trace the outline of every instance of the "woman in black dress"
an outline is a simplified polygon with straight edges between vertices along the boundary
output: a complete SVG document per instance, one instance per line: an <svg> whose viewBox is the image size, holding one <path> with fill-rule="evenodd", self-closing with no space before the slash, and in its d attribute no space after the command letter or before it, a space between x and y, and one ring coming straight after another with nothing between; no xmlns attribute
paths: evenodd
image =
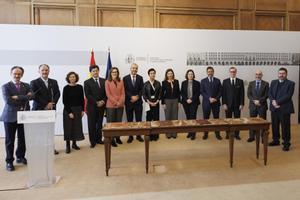
<svg viewBox="0 0 300 200"><path fill-rule="evenodd" d="M72 141L72 148L76 150L81 149L77 146L76 141L84 140L84 137L82 127L82 118L84 114L84 98L83 87L77 83L79 79L78 73L73 72L69 72L67 75L66 80L68 83L63 90L63 102L64 106L63 117L64 139L66 142L66 153L70 153L71 151L70 145L70 141Z"/></svg>

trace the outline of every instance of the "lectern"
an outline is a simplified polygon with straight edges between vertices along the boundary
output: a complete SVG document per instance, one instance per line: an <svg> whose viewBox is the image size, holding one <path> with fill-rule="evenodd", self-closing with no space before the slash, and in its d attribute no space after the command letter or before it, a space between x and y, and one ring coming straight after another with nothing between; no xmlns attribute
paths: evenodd
<svg viewBox="0 0 300 200"><path fill-rule="evenodd" d="M25 137L26 147L26 155L28 162L28 187L34 187L47 186L51 185L56 182L56 178L53 171L54 159L54 143L55 121L55 110L49 111L19 111L17 114L17 119L18 123L24 124Z"/></svg>

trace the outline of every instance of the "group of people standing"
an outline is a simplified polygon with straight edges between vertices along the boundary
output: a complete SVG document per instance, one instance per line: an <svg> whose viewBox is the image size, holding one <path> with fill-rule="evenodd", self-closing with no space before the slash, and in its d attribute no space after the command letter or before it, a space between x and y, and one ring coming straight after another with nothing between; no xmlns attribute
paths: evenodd
<svg viewBox="0 0 300 200"><path fill-rule="evenodd" d="M148 70L148 80L144 82L143 77L137 74L139 65L133 63L130 68L130 73L121 79L118 67L112 67L106 80L99 77L99 68L96 64L89 67L91 78L83 82L84 86L78 85L79 75L74 72L69 72L66 77L67 84L63 89L63 117L64 139L66 143L66 153L71 153L71 148L77 150L81 149L76 142L84 139L82 127L82 118L86 112L88 121L88 128L90 148L94 148L98 144L103 144L102 137L102 129L103 119L106 114L107 122L121 122L124 110L125 110L128 122L137 121L142 121L143 101L145 105L146 121L160 121L160 104L163 108L166 120L178 120L178 108L182 105L187 119L196 119L198 107L200 103L200 94L202 98L203 119L209 119L211 114L215 119L219 119L220 109L222 104L227 118L239 118L244 105L244 83L242 79L237 78L237 70L234 66L229 68L230 77L221 82L214 74L214 68L210 66L206 68L207 76L199 82L195 78L195 73L192 69L187 70L184 81L180 84L171 68L166 70L164 79L161 84L155 77L157 72L153 67ZM55 110L60 96L60 91L56 80L49 78L50 66L43 64L38 67L40 76L29 84L20 81L25 71L22 67L14 66L11 70L12 80L2 86L2 92L5 104L1 119L4 123L5 131L6 161L6 168L9 172L14 170L14 144L16 130L18 138L18 146L16 151L17 163L22 163L26 165L24 130L23 124L17 124L17 111L30 110L29 101L33 100L32 110ZM273 141L268 145L273 146L280 145L280 135L279 130L280 124L282 130L283 150L288 152L290 144L290 116L294 111L292 99L295 83L287 79L287 71L284 67L278 70L278 79L272 81L269 89L269 83L262 80L262 70L257 70L255 74L255 80L249 83L247 94L249 101L250 117L261 117L265 119L268 106L266 101L269 97L272 122ZM121 138L117 137L112 139L111 145L116 147L122 143ZM156 142L159 138L159 134L152 134L149 139ZM195 140L196 132L189 132L186 137ZM177 137L177 133L170 133L165 135L169 139ZM254 141L254 135L250 130L248 142ZM218 140L222 139L220 132L215 131L215 135ZM130 135L126 143L131 143L135 138ZM239 132L235 132L235 139L241 140ZM142 136L136 136L137 141L144 142ZM205 132L202 138L206 141L209 132ZM225 139L229 139L228 132ZM86 111L85 109L85 97L86 99Z"/></svg>

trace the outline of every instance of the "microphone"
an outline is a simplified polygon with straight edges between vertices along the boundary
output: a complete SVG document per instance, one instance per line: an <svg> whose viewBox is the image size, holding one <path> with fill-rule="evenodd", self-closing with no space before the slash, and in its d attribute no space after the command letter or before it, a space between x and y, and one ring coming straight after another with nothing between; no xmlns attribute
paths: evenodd
<svg viewBox="0 0 300 200"><path fill-rule="evenodd" d="M29 101L33 99L32 98L34 98L35 94L37 94L42 88L43 87L39 87L36 91L32 91L32 92L31 99L29 96L25 103L24 107L24 111L26 111L29 105ZM25 85L24 86L25 88Z"/></svg>

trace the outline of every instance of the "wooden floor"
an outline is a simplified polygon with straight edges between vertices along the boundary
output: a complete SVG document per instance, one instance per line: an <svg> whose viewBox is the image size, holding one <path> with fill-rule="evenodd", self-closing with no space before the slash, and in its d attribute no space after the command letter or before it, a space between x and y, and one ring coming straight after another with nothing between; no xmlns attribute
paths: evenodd
<svg viewBox="0 0 300 200"><path fill-rule="evenodd" d="M73 150L70 154L65 154L63 138L59 136L55 138L56 147L61 153L55 157L55 173L62 178L56 185L47 188L23 189L26 185L27 171L25 166L16 165L16 171L8 173L5 169L5 163L4 138L0 139L0 190L21 189L16 191L0 191L0 199L84 199L88 198L95 199L152 199L159 196L168 195L163 198L156 199L168 199L172 193L178 200L181 195L187 199L198 199L193 197L202 195L203 199L260 199L266 195L270 198L275 199L298 199L300 188L300 146L299 125L292 127L292 144L290 152L283 152L280 146L269 148L268 166L263 166L262 154L258 161L255 156L255 144L246 142L248 135L247 131L241 133L242 140L235 143L234 167L230 169L228 159L229 159L228 140L217 141L211 132L208 140L202 140L202 133L198 133L196 141L192 141L185 138L185 134L180 134L179 138L168 140L162 134L160 141L150 143L150 173L145 175L144 160L144 143L135 141L131 144L126 143L127 138L122 138L124 144L112 149L112 166L109 177L105 177L104 154L104 145L98 145L93 149L89 148L88 139L79 143L81 150L77 151ZM298 191L291 192L287 189L281 190L282 187L294 190L297 184ZM252 192L256 189L258 193ZM249 196L246 195L248 190Z"/></svg>

